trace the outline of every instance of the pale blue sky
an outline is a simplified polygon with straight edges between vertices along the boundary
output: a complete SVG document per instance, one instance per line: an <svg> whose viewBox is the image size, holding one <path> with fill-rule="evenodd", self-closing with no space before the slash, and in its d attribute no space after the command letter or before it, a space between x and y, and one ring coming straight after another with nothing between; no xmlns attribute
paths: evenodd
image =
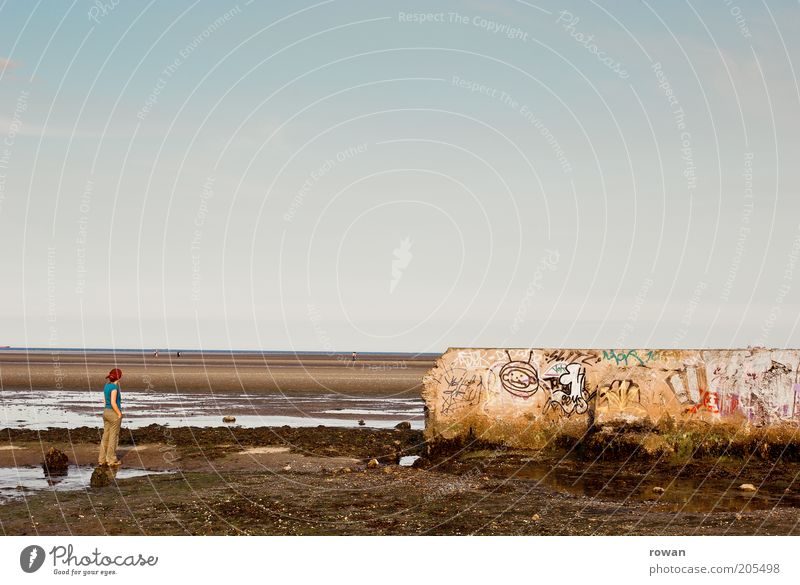
<svg viewBox="0 0 800 585"><path fill-rule="evenodd" d="M800 5L796 2L384 2L108 2L0 1L0 241L3 247L2 345L439 351L449 346L799 346L798 301L800 290L800 93L797 80L800 49Z"/></svg>

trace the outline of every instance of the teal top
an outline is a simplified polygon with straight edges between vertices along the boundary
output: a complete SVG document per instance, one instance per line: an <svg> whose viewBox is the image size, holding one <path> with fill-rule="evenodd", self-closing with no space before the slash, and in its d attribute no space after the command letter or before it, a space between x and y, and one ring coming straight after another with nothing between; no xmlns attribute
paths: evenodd
<svg viewBox="0 0 800 585"><path fill-rule="evenodd" d="M111 404L111 394L113 390L117 390L116 402L117 408L121 410L121 392L117 383L107 383L104 388L105 408L109 409L113 408Z"/></svg>

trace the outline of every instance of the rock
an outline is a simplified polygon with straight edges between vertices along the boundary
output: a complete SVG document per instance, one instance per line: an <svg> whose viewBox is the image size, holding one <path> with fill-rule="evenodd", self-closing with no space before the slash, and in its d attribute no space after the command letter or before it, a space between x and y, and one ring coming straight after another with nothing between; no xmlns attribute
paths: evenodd
<svg viewBox="0 0 800 585"><path fill-rule="evenodd" d="M419 457L413 461L411 467L415 469L426 469L430 464L429 460L422 457Z"/></svg>
<svg viewBox="0 0 800 585"><path fill-rule="evenodd" d="M397 462L397 464L403 467L412 467L415 462L421 458L417 455L410 456L404 456L400 458Z"/></svg>
<svg viewBox="0 0 800 585"><path fill-rule="evenodd" d="M365 421L363 419L359 419L361 420L358 420L358 425L361 426L365 426Z"/></svg>
<svg viewBox="0 0 800 585"><path fill-rule="evenodd" d="M100 466L95 468L90 479L90 486L93 488L98 488L105 487L111 484L111 483L114 478L113 471L108 467Z"/></svg>
<svg viewBox="0 0 800 585"><path fill-rule="evenodd" d="M748 484L741 484L739 487L740 490L744 491L748 491L755 492L757 488L752 484L746 483Z"/></svg>
<svg viewBox="0 0 800 585"><path fill-rule="evenodd" d="M735 516L736 520L741 520L743 516L742 515L741 513L737 513Z"/></svg>
<svg viewBox="0 0 800 585"><path fill-rule="evenodd" d="M236 422L236 418L233 416L224 416L222 420L225 423L234 423Z"/></svg>
<svg viewBox="0 0 800 585"><path fill-rule="evenodd" d="M288 464L282 468L285 471L289 471L293 468L290 467L292 466Z"/></svg>
<svg viewBox="0 0 800 585"><path fill-rule="evenodd" d="M662 487L658 486L654 486L652 489L652 492L658 494L663 494L665 491L666 490Z"/></svg>
<svg viewBox="0 0 800 585"><path fill-rule="evenodd" d="M46 474L53 475L62 475L67 474L69 462L66 454L52 446L45 455L45 459L42 465Z"/></svg>
<svg viewBox="0 0 800 585"><path fill-rule="evenodd" d="M535 522L540 520L540 515L538 514L534 514L531 518L531 520Z"/></svg>
<svg viewBox="0 0 800 585"><path fill-rule="evenodd" d="M788 487L784 489L784 493L791 493L790 487L789 489Z"/></svg>
<svg viewBox="0 0 800 585"><path fill-rule="evenodd" d="M377 459L373 458L368 461L367 466L368 469L374 469L379 467L380 465Z"/></svg>
<svg viewBox="0 0 800 585"><path fill-rule="evenodd" d="M346 467L342 469L342 473L351 473L352 471L353 470L349 467Z"/></svg>
<svg viewBox="0 0 800 585"><path fill-rule="evenodd" d="M382 472L385 474L391 474L392 472L392 468L387 466L382 469Z"/></svg>
<svg viewBox="0 0 800 585"><path fill-rule="evenodd" d="M404 421L399 423L393 428L400 430L410 430L411 428L411 423L407 421Z"/></svg>

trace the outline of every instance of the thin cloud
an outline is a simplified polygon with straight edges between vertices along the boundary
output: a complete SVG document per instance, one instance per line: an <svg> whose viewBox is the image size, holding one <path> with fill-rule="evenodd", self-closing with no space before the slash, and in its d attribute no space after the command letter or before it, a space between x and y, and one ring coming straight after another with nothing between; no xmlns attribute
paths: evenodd
<svg viewBox="0 0 800 585"><path fill-rule="evenodd" d="M0 72L9 71L19 67L21 64L16 61L12 61L11 59L0 57Z"/></svg>
<svg viewBox="0 0 800 585"><path fill-rule="evenodd" d="M68 125L51 123L47 127L31 122L27 119L27 114L23 114L20 119L0 115L0 137L6 136L12 133L16 136L33 137L44 137L58 139L97 139L101 138L108 139L116 139L129 137L134 133L132 129L123 128L117 131L107 131L104 136L97 128L79 127L75 129Z"/></svg>

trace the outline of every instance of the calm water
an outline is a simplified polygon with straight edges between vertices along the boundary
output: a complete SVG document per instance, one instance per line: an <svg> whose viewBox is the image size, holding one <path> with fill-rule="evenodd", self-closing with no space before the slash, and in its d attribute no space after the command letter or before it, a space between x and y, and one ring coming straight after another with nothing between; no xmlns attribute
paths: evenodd
<svg viewBox="0 0 800 585"><path fill-rule="evenodd" d="M73 465L68 467L68 474L61 476L47 476L41 467L0 467L0 504L6 501L23 498L28 495L47 490L54 491L77 490L89 488L90 482L94 467L90 466L77 466ZM123 479L137 477L150 474L165 473L136 469L122 468L115 472L116 479Z"/></svg>
<svg viewBox="0 0 800 585"><path fill-rule="evenodd" d="M594 463L582 469L541 463L527 463L513 474L515 478L529 480L555 491L584 496L595 499L615 501L648 501L660 509L678 512L708 513L714 511L740 512L756 510L766 510L781 506L800 507L800 495L785 482L766 482L755 492L741 491L738 486L749 481L744 479L726 480L707 478L678 478L671 474L655 472L645 474L621 471L619 465L606 463ZM659 494L652 491L655 486L665 488L664 493ZM783 492L786 487L790 487L790 493Z"/></svg>

